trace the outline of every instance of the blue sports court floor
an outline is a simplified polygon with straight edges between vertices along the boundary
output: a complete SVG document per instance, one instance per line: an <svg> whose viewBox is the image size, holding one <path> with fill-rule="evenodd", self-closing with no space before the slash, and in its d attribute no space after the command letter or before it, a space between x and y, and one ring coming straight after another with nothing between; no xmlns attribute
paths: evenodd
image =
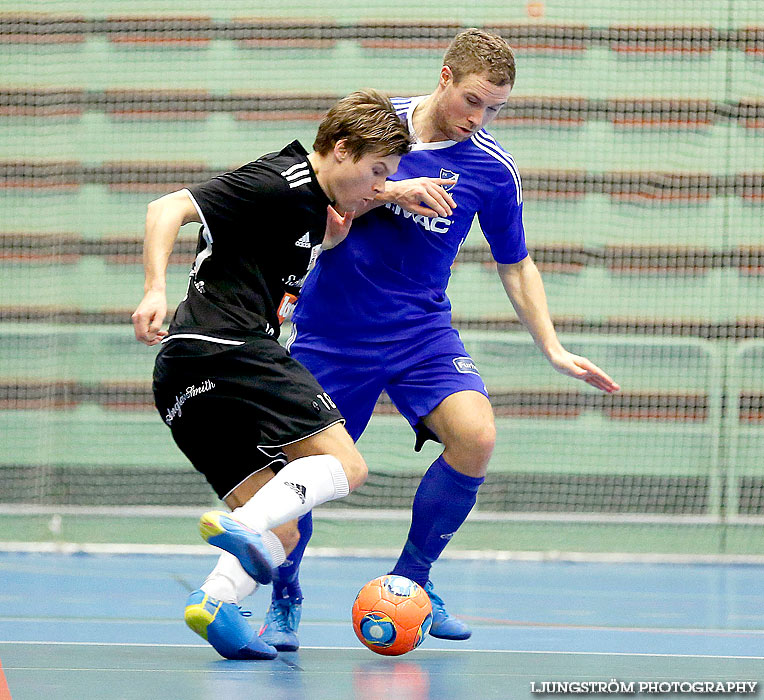
<svg viewBox="0 0 764 700"><path fill-rule="evenodd" d="M701 565L445 560L437 565L435 584L452 609L473 625L473 637L465 642L446 642L430 637L418 650L397 659L376 656L358 644L349 622L349 609L359 586L387 570L388 560L307 557L303 567L303 586L306 597L301 634L302 648L270 662L236 662L224 660L184 626L181 617L187 591L198 586L214 563L214 556L0 554L0 659L12 700L127 699L200 700L314 700L375 699L432 700L542 697L531 689L546 681L633 681L636 698L639 682L708 681L753 681L764 682L764 567L752 565ZM247 601L258 624L270 593L266 588ZM696 697L691 694L663 693L660 697Z"/></svg>

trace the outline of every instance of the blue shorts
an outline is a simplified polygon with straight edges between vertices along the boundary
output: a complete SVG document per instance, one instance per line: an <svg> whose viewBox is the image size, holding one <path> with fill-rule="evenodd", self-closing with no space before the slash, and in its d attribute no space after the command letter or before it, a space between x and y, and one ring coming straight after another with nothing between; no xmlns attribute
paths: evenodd
<svg viewBox="0 0 764 700"><path fill-rule="evenodd" d="M405 341L360 342L344 343L309 332L299 331L295 323L287 346L292 356L309 369L336 404L346 421L345 427L353 439L357 440L366 428L381 392L385 391L401 414L406 418L417 434L417 450L428 439L438 440L436 436L424 426L422 419L432 412L448 395L467 390L474 390L488 397L487 389L473 361L467 353L457 331L451 327L431 330Z"/></svg>

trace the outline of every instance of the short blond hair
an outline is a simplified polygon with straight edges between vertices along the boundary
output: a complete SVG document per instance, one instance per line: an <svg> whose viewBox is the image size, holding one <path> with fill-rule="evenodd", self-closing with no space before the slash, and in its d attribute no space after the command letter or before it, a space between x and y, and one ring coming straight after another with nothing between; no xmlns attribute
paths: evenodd
<svg viewBox="0 0 764 700"><path fill-rule="evenodd" d="M406 125L396 113L391 101L376 90L364 89L352 93L337 102L327 113L320 123L313 149L322 156L330 152L337 142L344 139L348 150L356 161L368 153L379 153L384 156L393 155L404 155L409 152L412 142Z"/></svg>
<svg viewBox="0 0 764 700"><path fill-rule="evenodd" d="M457 84L466 76L473 74L486 75L489 81L497 86L514 85L516 72L514 53L508 43L500 35L474 28L458 33L449 46L444 56L443 65L450 68Z"/></svg>

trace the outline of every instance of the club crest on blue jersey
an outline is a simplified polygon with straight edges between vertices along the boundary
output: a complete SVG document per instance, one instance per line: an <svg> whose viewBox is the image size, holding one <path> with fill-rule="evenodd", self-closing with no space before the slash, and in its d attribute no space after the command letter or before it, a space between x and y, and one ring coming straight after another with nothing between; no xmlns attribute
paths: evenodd
<svg viewBox="0 0 764 700"><path fill-rule="evenodd" d="M459 177L459 173L454 172L454 171L442 168L440 172L440 178L448 180L455 180L456 182L447 185L443 185L443 189L447 192L449 192L453 190L458 182Z"/></svg>

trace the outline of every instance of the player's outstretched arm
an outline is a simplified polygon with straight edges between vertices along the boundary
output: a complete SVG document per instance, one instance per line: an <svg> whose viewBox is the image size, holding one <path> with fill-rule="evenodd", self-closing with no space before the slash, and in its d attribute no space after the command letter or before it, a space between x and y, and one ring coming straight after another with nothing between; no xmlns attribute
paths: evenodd
<svg viewBox="0 0 764 700"><path fill-rule="evenodd" d="M444 189L443 185L455 184L457 180L449 179L421 177L404 180L386 182L385 191L377 196L374 200L382 204L393 203L397 204L407 211L427 217L447 217L452 215L452 211L457 205L449 193Z"/></svg>
<svg viewBox="0 0 764 700"><path fill-rule="evenodd" d="M532 335L537 346L557 371L585 382L604 392L611 393L620 390L620 386L602 370L586 358L568 352L559 341L550 316L545 292L540 274L533 260L528 256L522 261L512 264L498 264L498 272L506 292L521 321Z"/></svg>
<svg viewBox="0 0 764 700"><path fill-rule="evenodd" d="M167 334L161 327L167 312L166 291L166 272L168 261L181 226L186 223L195 222L202 222L191 199L186 191L178 191L155 200L148 205L143 255L145 277L144 296L131 318L133 323L136 339L148 345L153 346L160 342Z"/></svg>

